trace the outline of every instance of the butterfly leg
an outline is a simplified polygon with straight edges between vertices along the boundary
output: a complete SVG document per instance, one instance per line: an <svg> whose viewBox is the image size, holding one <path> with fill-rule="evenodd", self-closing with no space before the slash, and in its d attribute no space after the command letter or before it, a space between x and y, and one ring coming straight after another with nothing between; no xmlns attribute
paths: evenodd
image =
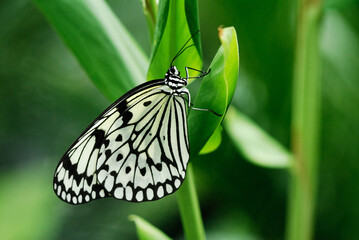
<svg viewBox="0 0 359 240"><path fill-rule="evenodd" d="M209 74L211 70L210 68L207 72L206 72L193 68L189 67L185 67L186 74L186 78L187 80L193 78L200 78L205 76ZM202 74L196 77L189 77L188 69L189 71L189 69L195 71L199 72Z"/></svg>
<svg viewBox="0 0 359 240"><path fill-rule="evenodd" d="M222 116L222 114L219 114L215 112L214 111L209 109L206 109L196 108L192 106L195 104L191 103L190 98L190 94L188 90L189 89L184 88L179 91L178 92L179 95L182 95L187 94L188 95L188 99L184 98L186 97L181 96L188 104L188 108L190 108L194 110L203 111L211 112L216 115L218 116ZM183 90L184 89L186 90Z"/></svg>
<svg viewBox="0 0 359 240"><path fill-rule="evenodd" d="M175 91L179 95L183 95L187 94L188 98L187 100L185 97L181 96L188 104L188 108L190 108L194 110L202 111L206 111L211 112L216 115L218 116L222 116L222 115L215 112L209 109L205 109L197 108L193 107L193 105L191 102L190 93L188 89L187 88L183 88ZM212 69L210 69L206 72L202 71L189 67L185 67L186 73L186 80L190 79L191 78L200 78L207 75L210 71ZM201 73L201 75L196 77L189 77L188 69L190 69Z"/></svg>
<svg viewBox="0 0 359 240"><path fill-rule="evenodd" d="M187 88L184 88L176 90L176 93L182 97L186 102L187 100L188 106L189 109L191 106L191 99L189 90ZM188 99L185 98L180 95L185 95L185 93L188 97Z"/></svg>

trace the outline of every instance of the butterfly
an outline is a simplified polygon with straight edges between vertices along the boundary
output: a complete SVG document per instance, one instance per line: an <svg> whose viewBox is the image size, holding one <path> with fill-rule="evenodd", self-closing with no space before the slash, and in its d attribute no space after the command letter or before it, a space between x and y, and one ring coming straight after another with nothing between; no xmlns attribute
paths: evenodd
<svg viewBox="0 0 359 240"><path fill-rule="evenodd" d="M190 93L186 87L189 78L199 78L207 75L210 71L205 72L185 66L186 77L182 78L178 69L173 64L174 60L192 45L185 47L193 36L193 34L174 57L163 79L149 81L140 85L129 91L112 104L93 121L70 147L62 157L55 171L53 182L54 193L62 200L71 204L82 204L100 198L112 197L132 202L154 201L175 192L181 185L185 178L189 157L189 145L187 127L187 108L214 112L207 109L200 109L191 107ZM188 69L200 72L199 76L189 77Z"/></svg>

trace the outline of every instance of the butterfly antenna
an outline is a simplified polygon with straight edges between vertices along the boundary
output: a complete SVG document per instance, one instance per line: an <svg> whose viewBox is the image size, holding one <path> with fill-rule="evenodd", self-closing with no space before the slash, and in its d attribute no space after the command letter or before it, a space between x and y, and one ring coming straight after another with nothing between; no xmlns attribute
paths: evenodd
<svg viewBox="0 0 359 240"><path fill-rule="evenodd" d="M183 49L182 50L182 51L177 54L176 58L181 55L184 51L191 47L196 46L193 44L188 46L187 46Z"/></svg>
<svg viewBox="0 0 359 240"><path fill-rule="evenodd" d="M193 34L191 36L181 48L177 53L173 59L172 60L170 65L172 68L174 60L178 57L188 48L194 45L191 45L185 48L185 47L188 43L194 36L200 32L200 30L198 30Z"/></svg>

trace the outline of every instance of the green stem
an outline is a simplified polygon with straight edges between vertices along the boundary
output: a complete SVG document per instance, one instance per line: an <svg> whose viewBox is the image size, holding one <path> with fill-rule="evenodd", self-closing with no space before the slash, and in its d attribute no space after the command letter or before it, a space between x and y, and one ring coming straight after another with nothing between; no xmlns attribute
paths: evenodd
<svg viewBox="0 0 359 240"><path fill-rule="evenodd" d="M321 10L321 1L317 0L299 0L298 29L296 43L296 52L294 70L293 97L292 144L292 150L296 159L292 172L292 179L289 189L289 197L286 236L286 240L307 240L312 239L315 213L315 204L318 173L317 170L318 159L320 107L321 89L321 74L320 55L318 43L319 27L319 22Z"/></svg>
<svg viewBox="0 0 359 240"><path fill-rule="evenodd" d="M186 240L205 240L205 233L201 215L198 198L196 192L194 180L194 176L191 163L190 162L187 169L186 178L182 185L176 194L182 221L183 226L185 234Z"/></svg>

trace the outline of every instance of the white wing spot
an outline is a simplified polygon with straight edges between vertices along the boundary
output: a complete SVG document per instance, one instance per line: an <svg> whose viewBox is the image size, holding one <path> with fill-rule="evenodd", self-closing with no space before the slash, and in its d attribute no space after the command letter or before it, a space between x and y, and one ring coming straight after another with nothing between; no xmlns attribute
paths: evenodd
<svg viewBox="0 0 359 240"><path fill-rule="evenodd" d="M179 179L176 179L174 183L175 187L178 188L179 188L179 187L181 183Z"/></svg>
<svg viewBox="0 0 359 240"><path fill-rule="evenodd" d="M98 175L97 178L99 182L103 182L107 176L107 171L105 170L101 170Z"/></svg>
<svg viewBox="0 0 359 240"><path fill-rule="evenodd" d="M172 186L169 184L166 185L166 190L169 195L173 190Z"/></svg>
<svg viewBox="0 0 359 240"><path fill-rule="evenodd" d="M60 196L61 192L61 185L60 185L57 190L57 195Z"/></svg>
<svg viewBox="0 0 359 240"><path fill-rule="evenodd" d="M185 177L186 172L184 170L181 172L181 176L183 180Z"/></svg>
<svg viewBox="0 0 359 240"><path fill-rule="evenodd" d="M152 200L154 196L154 193L152 189L151 188L147 188L146 191L146 195L148 200Z"/></svg>
<svg viewBox="0 0 359 240"><path fill-rule="evenodd" d="M142 201L144 196L143 195L143 190L142 192L141 190L137 192L136 196L136 200L139 202L141 202Z"/></svg>
<svg viewBox="0 0 359 240"><path fill-rule="evenodd" d="M162 186L159 186L157 190L157 196L160 198L164 196L164 190Z"/></svg>
<svg viewBox="0 0 359 240"><path fill-rule="evenodd" d="M73 203L76 204L77 204L77 198L74 196L72 200Z"/></svg>
<svg viewBox="0 0 359 240"><path fill-rule="evenodd" d="M86 195L85 197L85 201L88 202L90 199L89 195Z"/></svg>
<svg viewBox="0 0 359 240"><path fill-rule="evenodd" d="M103 189L99 192L100 197L102 197L102 199L105 195L105 193Z"/></svg>
<svg viewBox="0 0 359 240"><path fill-rule="evenodd" d="M115 191L114 190L114 194L115 198L119 199L123 199L124 193L124 188L121 187L117 187Z"/></svg>
<svg viewBox="0 0 359 240"><path fill-rule="evenodd" d="M107 177L104 185L105 189L109 192L111 191L114 185L114 176L110 175L107 176L109 177Z"/></svg>
<svg viewBox="0 0 359 240"><path fill-rule="evenodd" d="M130 201L131 200L132 200L133 195L132 188L130 187L126 187L126 199Z"/></svg>

